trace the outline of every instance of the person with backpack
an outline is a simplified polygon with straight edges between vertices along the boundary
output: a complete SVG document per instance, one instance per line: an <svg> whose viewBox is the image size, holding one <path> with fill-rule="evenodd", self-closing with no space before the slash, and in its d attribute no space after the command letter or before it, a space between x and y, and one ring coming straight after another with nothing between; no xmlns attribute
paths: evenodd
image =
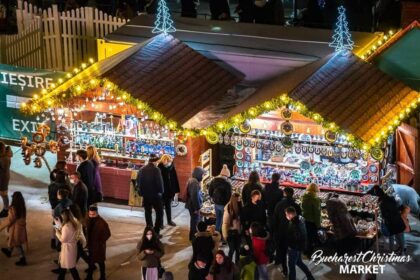
<svg viewBox="0 0 420 280"><path fill-rule="evenodd" d="M239 252L241 244L241 234L240 230L241 228L240 219L241 205L241 201L239 193L233 193L228 204L225 206L223 220L222 230L223 234L226 238L229 248L229 252L228 254L229 258L233 260L233 256L235 253L235 263L238 263L239 259Z"/></svg>
<svg viewBox="0 0 420 280"><path fill-rule="evenodd" d="M230 176L230 172L226 164L224 164L219 176L215 177L210 183L208 190L208 192L213 201L215 205L216 217L216 230L221 233L221 227L223 220L224 209L226 205L229 201L231 197L232 191L232 186L228 179ZM223 239L225 240L226 238L224 235Z"/></svg>
<svg viewBox="0 0 420 280"><path fill-rule="evenodd" d="M144 231L141 241L137 244L138 257L142 264L142 273L143 279L152 280L158 280L159 276L160 260L164 254L164 246L160 241L158 236L155 232L151 226L147 226Z"/></svg>
<svg viewBox="0 0 420 280"><path fill-rule="evenodd" d="M302 252L305 248L307 241L307 236L304 217L298 215L296 209L293 207L288 207L285 211L286 218L289 221L287 231L286 238L287 236L288 255L289 280L296 280L296 266L298 266L305 274L308 280L315 280L311 273L308 267L303 263L302 258Z"/></svg>

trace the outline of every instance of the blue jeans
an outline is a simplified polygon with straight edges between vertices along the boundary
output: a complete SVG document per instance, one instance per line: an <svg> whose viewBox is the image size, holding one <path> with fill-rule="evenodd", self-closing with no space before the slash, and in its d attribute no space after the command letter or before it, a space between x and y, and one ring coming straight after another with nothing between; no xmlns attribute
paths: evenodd
<svg viewBox="0 0 420 280"><path fill-rule="evenodd" d="M304 264L302 260L301 251L294 249L289 248L288 251L288 258L289 276L288 280L296 280L296 266L298 266L305 274L308 280L314 280L314 278L311 273L308 267Z"/></svg>
<svg viewBox="0 0 420 280"><path fill-rule="evenodd" d="M216 231L221 232L221 228L223 220L224 210L224 206L222 205L215 204L216 220ZM223 239L226 239L228 237L223 237Z"/></svg>
<svg viewBox="0 0 420 280"><path fill-rule="evenodd" d="M257 267L259 278L261 280L269 280L268 275L267 266L265 265L258 265Z"/></svg>

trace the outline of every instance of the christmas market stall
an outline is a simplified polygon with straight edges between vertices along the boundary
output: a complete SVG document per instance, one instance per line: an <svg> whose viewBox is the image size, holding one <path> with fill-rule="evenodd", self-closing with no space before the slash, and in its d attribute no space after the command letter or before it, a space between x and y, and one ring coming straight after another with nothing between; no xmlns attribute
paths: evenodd
<svg viewBox="0 0 420 280"><path fill-rule="evenodd" d="M257 171L263 184L269 182L274 172L281 174L280 186L295 188L295 195L298 201L309 183L316 183L321 191L320 196L323 208L331 192L339 193L340 197L346 201L349 210L354 216L361 231L367 234L369 228L373 238L375 230L374 222L375 218L376 198L369 195L363 195L371 185L380 184L380 178L384 173L390 152L389 138L400 124L420 103L419 94L402 83L381 71L374 66L351 54L347 53L331 55L295 71L279 77L267 84L246 100L226 114L226 119L207 129L206 138L211 144L228 145L234 148L233 156L235 161L232 185L236 191L240 192L251 171ZM326 210L322 209L323 220L322 226L327 229L331 227ZM211 201L206 201L203 210L203 214L213 212Z"/></svg>
<svg viewBox="0 0 420 280"><path fill-rule="evenodd" d="M182 192L191 173L199 159L199 153L205 150L207 144L203 137L191 137L200 135L195 129L186 129L183 125L205 108L219 99L241 79L240 75L232 74L192 49L171 35L161 34L108 58L95 63L92 60L67 75L68 81L60 80L49 89L36 93L29 103L22 104L22 109L31 114L43 115L56 121L60 147L59 158L67 160L69 171L75 170L74 153L79 149L84 149L91 144L98 149L104 165L100 168L104 196L120 199L129 200L131 178L136 176L132 172L144 164L150 154L169 154L174 157Z"/></svg>

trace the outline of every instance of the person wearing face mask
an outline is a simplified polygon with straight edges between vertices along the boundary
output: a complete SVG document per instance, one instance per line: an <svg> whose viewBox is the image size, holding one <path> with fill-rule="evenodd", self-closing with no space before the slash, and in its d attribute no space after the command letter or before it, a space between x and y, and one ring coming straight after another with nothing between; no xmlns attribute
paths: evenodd
<svg viewBox="0 0 420 280"><path fill-rule="evenodd" d="M139 195L143 197L143 202L146 222L147 226L154 227L155 232L159 235L160 230L163 223L163 214L162 199L164 192L164 188L162 175L160 169L156 166L159 159L154 153L149 156L148 164L142 167L139 171L137 177L137 188L139 191ZM155 223L153 223L152 216L152 207L156 213L156 218Z"/></svg>
<svg viewBox="0 0 420 280"><path fill-rule="evenodd" d="M76 204L79 208L81 212L81 216L84 218L87 212L88 194L88 190L86 186L80 179L81 176L79 172L74 172L74 173L70 175L70 181L73 186L72 198L73 204Z"/></svg>
<svg viewBox="0 0 420 280"><path fill-rule="evenodd" d="M95 167L92 161L88 160L88 153L84 150L77 150L76 154L76 158L80 163L77 168L77 173L78 171L81 175L81 180L86 186L88 190L88 205L94 204L96 199L95 182L95 176L96 172Z"/></svg>
<svg viewBox="0 0 420 280"><path fill-rule="evenodd" d="M172 217L171 212L172 205L171 205L175 195L180 192L179 184L177 174L175 167L173 163L173 159L169 154L164 154L161 158L158 166L160 170L162 175L164 188L163 199L163 204L165 209L167 220L167 224L170 226L176 226L176 224L172 221Z"/></svg>
<svg viewBox="0 0 420 280"><path fill-rule="evenodd" d="M148 280L158 280L159 276L159 272L158 269L160 265L160 260L164 254L164 246L160 241L158 236L152 227L147 226L144 231L141 241L137 245L138 254L138 258L142 264L142 273L143 279Z"/></svg>
<svg viewBox="0 0 420 280"><path fill-rule="evenodd" d="M95 264L98 263L100 270L100 280L106 280L105 273L106 247L106 241L110 238L111 234L109 227L107 223L103 218L99 216L98 211L98 207L95 205L91 205L88 212L89 216L87 223L87 245L89 256L89 263L88 274L86 280L92 280L93 272L95 268Z"/></svg>
<svg viewBox="0 0 420 280"><path fill-rule="evenodd" d="M246 205L243 209L242 213L241 218L242 225L246 235L248 236L249 234L248 230L253 222L255 222L259 223L262 227L266 227L266 219L267 219L265 210L264 205L261 201L261 192L258 190L254 190L251 194L251 203L247 204Z"/></svg>

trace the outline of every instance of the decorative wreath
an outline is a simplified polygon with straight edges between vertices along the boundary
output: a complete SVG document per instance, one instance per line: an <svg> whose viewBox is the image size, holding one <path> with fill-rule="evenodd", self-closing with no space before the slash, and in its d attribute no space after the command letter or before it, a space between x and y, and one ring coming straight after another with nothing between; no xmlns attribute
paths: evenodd
<svg viewBox="0 0 420 280"><path fill-rule="evenodd" d="M44 137L44 138L48 136L50 132L50 130L51 130L49 126L45 124L39 124L37 130L38 133L41 133Z"/></svg>
<svg viewBox="0 0 420 280"><path fill-rule="evenodd" d="M44 143L45 138L44 134L40 132L37 132L33 134L32 138L33 142L34 142L38 144L42 143L43 141Z"/></svg>
<svg viewBox="0 0 420 280"><path fill-rule="evenodd" d="M213 144L217 144L219 141L219 135L217 133L213 132L208 132L206 135L206 139L208 143Z"/></svg>
<svg viewBox="0 0 420 280"><path fill-rule="evenodd" d="M371 149L370 154L374 160L381 161L384 157L384 151L383 153L382 149L376 147Z"/></svg>
<svg viewBox="0 0 420 280"><path fill-rule="evenodd" d="M280 113L282 118L286 120L290 120L292 117L292 112L289 108L285 107L287 108L283 108Z"/></svg>
<svg viewBox="0 0 420 280"><path fill-rule="evenodd" d="M187 147L185 146L187 145L182 144L178 144L176 147L176 154L179 156L183 156L187 155L188 151Z"/></svg>
<svg viewBox="0 0 420 280"><path fill-rule="evenodd" d="M328 141L326 142L332 143L336 141L337 139L337 133L329 130L327 130L324 135L326 140Z"/></svg>
<svg viewBox="0 0 420 280"><path fill-rule="evenodd" d="M242 133L246 134L250 132L251 130L251 125L249 121L246 121L244 122L239 125L239 129Z"/></svg>

